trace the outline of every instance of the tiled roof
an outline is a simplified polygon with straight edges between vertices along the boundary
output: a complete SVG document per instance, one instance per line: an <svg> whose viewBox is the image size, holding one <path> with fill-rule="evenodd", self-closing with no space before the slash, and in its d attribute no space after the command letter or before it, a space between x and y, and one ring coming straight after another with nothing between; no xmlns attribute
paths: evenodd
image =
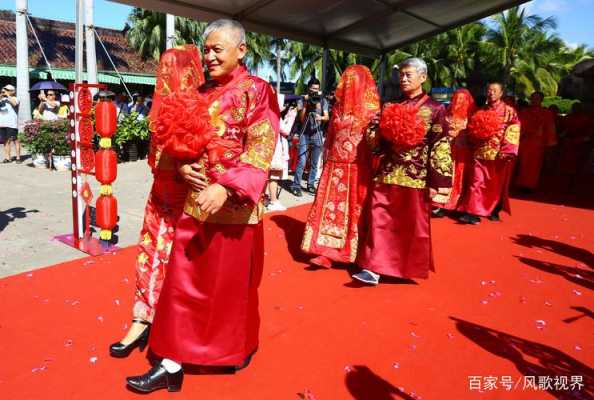
<svg viewBox="0 0 594 400"><path fill-rule="evenodd" d="M74 68L75 48L75 24L66 22L30 17L32 23L51 66L55 68ZM157 66L155 62L151 60L144 61L127 42L124 31L95 27L117 68L121 72L126 72L146 74L154 74ZM14 12L2 10L0 14L0 64L16 65L16 28ZM46 68L46 66L41 53L29 26L28 25L29 58L30 67ZM101 45L96 40L97 70L102 71L114 71Z"/></svg>

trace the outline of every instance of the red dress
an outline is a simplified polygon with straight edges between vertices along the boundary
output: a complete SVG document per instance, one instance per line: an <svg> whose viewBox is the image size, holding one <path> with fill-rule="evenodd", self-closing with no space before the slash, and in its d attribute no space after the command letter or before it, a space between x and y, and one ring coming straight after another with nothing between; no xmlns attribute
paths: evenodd
<svg viewBox="0 0 594 400"><path fill-rule="evenodd" d="M336 89L337 102L334 108L325 144L326 148L326 159L314 203L308 216L302 243L302 250L307 253L324 257L315 259L329 267L332 260L338 262L354 262L357 256L359 239L359 223L361 212L371 180L371 154L365 139L367 128L372 118L379 110L379 97L370 71L365 66L353 65L345 70Z"/></svg>
<svg viewBox="0 0 594 400"><path fill-rule="evenodd" d="M170 256L176 224L182 212L188 189L178 173L174 160L166 154L165 155L152 140L148 159L154 179L147 201L140 237L136 262L136 286L133 313L134 318L151 322L154 316L155 308L158 301ZM149 119L153 122L158 113L162 98L174 92L196 90L204 82L204 78L198 49L193 44L167 50L162 56L157 72L157 83L153 99L153 105Z"/></svg>
<svg viewBox="0 0 594 400"><path fill-rule="evenodd" d="M474 156L469 173L469 185L460 204L459 211L479 216L488 217L499 204L504 211L511 212L509 201L509 186L513 165L513 157L517 156L520 139L520 121L514 109L501 101L493 105L487 105L485 109L494 111L499 121L496 131L488 141L474 144Z"/></svg>
<svg viewBox="0 0 594 400"><path fill-rule="evenodd" d="M445 117L448 132L448 136L452 137L452 157L454 164L452 187L450 192L447 196L439 194L433 198L434 205L448 210L456 210L459 204L468 180L468 169L472 159L472 150L470 146L467 129L467 122L474 112L476 108L474 100L470 92L466 88L456 90L449 105Z"/></svg>
<svg viewBox="0 0 594 400"><path fill-rule="evenodd" d="M216 146L222 150L220 159L213 163L209 156L204 155L199 161L212 181L231 189L234 193L217 213L208 216L200 210L196 201L198 193L190 192L176 230L172 255L154 321L149 344L157 355L183 363L203 365L239 365L258 348L259 317L257 292L263 267L263 235L262 220L264 208L261 198L267 179L279 128L278 102L268 83L256 77L250 76L244 67L237 67L223 83L208 82L200 90L210 104L211 123L217 127L219 136Z"/></svg>
<svg viewBox="0 0 594 400"><path fill-rule="evenodd" d="M416 105L418 115L425 123L425 139L423 143L407 149L396 149L390 145L384 147L384 154L370 194L369 215L367 221L368 227L358 261L360 267L385 275L404 278L427 278L430 270L434 270L432 255L430 223L431 200L429 198L429 188L440 189L452 187L452 164L450 142L445 130L444 116L445 112L443 105L423 95L406 100L400 104Z"/></svg>

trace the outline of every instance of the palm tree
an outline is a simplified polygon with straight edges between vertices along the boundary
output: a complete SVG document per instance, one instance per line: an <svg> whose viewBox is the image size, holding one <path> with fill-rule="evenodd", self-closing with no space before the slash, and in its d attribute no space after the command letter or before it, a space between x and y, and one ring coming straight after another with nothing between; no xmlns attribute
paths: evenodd
<svg viewBox="0 0 594 400"><path fill-rule="evenodd" d="M512 72L522 58L526 55L524 51L531 35L540 32L545 32L549 29L555 29L557 25L555 20L552 16L544 19L536 15L526 15L526 8L514 7L507 11L496 15L492 18L495 26L489 29L486 36L487 40L486 45L495 55L491 59L491 68L500 69L505 84L514 84Z"/></svg>

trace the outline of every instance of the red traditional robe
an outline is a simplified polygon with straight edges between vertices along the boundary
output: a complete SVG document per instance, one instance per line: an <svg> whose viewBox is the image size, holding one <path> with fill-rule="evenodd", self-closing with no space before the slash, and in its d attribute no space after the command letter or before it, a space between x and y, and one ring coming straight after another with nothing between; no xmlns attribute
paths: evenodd
<svg viewBox="0 0 594 400"><path fill-rule="evenodd" d="M155 310L160 294L171 252L176 224L183 211L184 204L188 189L178 172L175 162L168 154L163 153L153 141L151 141L148 162L154 178L145 209L143 224L140 234L136 264L136 286L133 313L133 318L148 321L153 320ZM191 44L166 50L162 55L157 72L157 82L153 98L153 105L149 119L153 122L159 110L161 100L174 92L194 91L205 82L198 49Z"/></svg>
<svg viewBox="0 0 594 400"><path fill-rule="evenodd" d="M504 211L511 212L508 193L513 164L512 159L517 155L520 138L520 121L515 110L501 101L495 104L485 106L486 109L495 111L499 119L500 123L496 133L485 143L477 143L474 147L474 157L469 174L469 185L458 211L485 217L490 215L500 203Z"/></svg>
<svg viewBox="0 0 594 400"><path fill-rule="evenodd" d="M576 175L580 173L588 159L591 149L591 142L594 138L594 119L589 115L581 111L569 113L563 120L563 129L565 134L561 148L560 166L561 172L572 175Z"/></svg>
<svg viewBox="0 0 594 400"><path fill-rule="evenodd" d="M276 97L268 83L256 77L250 76L244 67L237 67L224 83L209 82L200 89L210 102L209 112L219 134L218 145L222 151L220 159L213 164L205 154L200 161L210 178L234 192L218 213L205 215L196 204L198 193L190 192L185 203L184 212L177 225L172 255L154 321L149 344L157 355L180 362L202 365L239 365L258 348L259 321L257 289L259 285L263 266L263 233L262 220L264 208L261 198L266 182L279 128L279 111Z"/></svg>
<svg viewBox="0 0 594 400"><path fill-rule="evenodd" d="M354 262L357 256L359 239L359 221L362 209L371 180L371 152L365 140L367 128L372 118L379 110L379 97L372 75L366 67L358 65L348 66L343 74L336 90L337 103L334 107L331 121L325 144L326 148L326 159L314 202L309 214L301 247L304 252L321 256L326 267L331 267L331 261L342 262Z"/></svg>
<svg viewBox="0 0 594 400"><path fill-rule="evenodd" d="M430 222L431 201L429 197L429 188L440 189L452 187L452 163L450 141L445 131L444 108L439 102L424 98L424 94L401 103L416 105L422 101L426 101L416 112L425 122L426 134L424 143L406 150L397 151L391 146L384 146L384 154L370 194L369 216L366 222L368 226L358 261L358 266L383 275L406 278L427 278L430 270L434 270L432 256Z"/></svg>
<svg viewBox="0 0 594 400"><path fill-rule="evenodd" d="M540 178L546 147L557 145L554 116L549 110L541 107L529 107L519 113L522 128L517 167L517 173L515 184L520 187L531 189L535 189L538 185Z"/></svg>

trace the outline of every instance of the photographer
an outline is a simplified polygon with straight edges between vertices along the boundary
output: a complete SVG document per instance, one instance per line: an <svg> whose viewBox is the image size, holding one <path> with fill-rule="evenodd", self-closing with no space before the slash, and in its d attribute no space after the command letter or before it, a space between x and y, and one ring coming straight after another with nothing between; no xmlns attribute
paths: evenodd
<svg viewBox="0 0 594 400"><path fill-rule="evenodd" d="M307 191L314 194L316 190L315 183L317 172L319 158L322 150L323 142L323 123L329 120L328 104L326 100L322 97L319 80L312 78L308 84L308 90L302 101L298 102L299 117L302 127L299 139L299 146L298 163L296 169L293 183L291 187L291 193L296 196L302 196L301 181L307 158L311 147L310 168L308 176Z"/></svg>
<svg viewBox="0 0 594 400"><path fill-rule="evenodd" d="M16 162L21 164L20 149L20 143L17 136L18 132L18 108L19 102L15 95L15 87L9 84L4 86L1 90L0 99L0 136L4 143L5 157L2 163L8 163L12 161L11 152L11 144L14 142L16 153Z"/></svg>

